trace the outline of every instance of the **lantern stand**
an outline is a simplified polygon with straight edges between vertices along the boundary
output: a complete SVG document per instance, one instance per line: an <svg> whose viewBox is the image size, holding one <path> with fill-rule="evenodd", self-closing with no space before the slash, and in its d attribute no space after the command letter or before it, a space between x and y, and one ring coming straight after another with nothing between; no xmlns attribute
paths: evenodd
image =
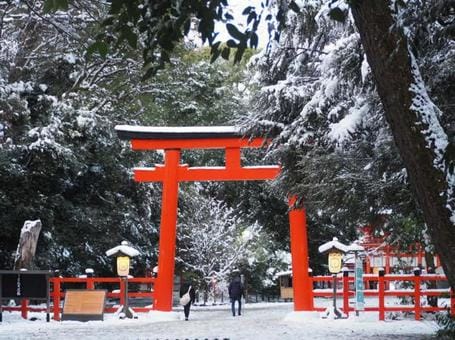
<svg viewBox="0 0 455 340"><path fill-rule="evenodd" d="M130 267L130 259L135 256L139 255L139 251L132 247L128 245L128 241L122 241L120 246L115 247L106 251L106 256L115 256L117 259L117 273L121 278L124 283L124 304L119 307L120 315L122 313L128 318L133 318L133 311L129 308L128 297L128 278Z"/></svg>
<svg viewBox="0 0 455 340"><path fill-rule="evenodd" d="M343 254L347 253L349 247L339 242L335 236L332 241L322 244L318 249L320 253L328 254L328 264L329 270L332 274L333 278L333 305L328 307L327 308L322 315L322 318L327 318L331 316L335 319L347 318L336 306L337 275L342 269L342 260Z"/></svg>

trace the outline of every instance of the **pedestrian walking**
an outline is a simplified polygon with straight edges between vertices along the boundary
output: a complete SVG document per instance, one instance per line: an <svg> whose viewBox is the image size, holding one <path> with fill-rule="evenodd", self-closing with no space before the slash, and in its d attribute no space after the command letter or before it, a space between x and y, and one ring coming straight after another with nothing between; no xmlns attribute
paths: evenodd
<svg viewBox="0 0 455 340"><path fill-rule="evenodd" d="M194 303L195 299L195 290L191 283L187 282L187 283L182 284L180 290L180 304L183 305L184 309L185 321L188 321L190 310L191 304Z"/></svg>
<svg viewBox="0 0 455 340"><path fill-rule="evenodd" d="M231 305L232 315L234 316L236 315L235 310L235 303L237 300L238 304L238 314L240 317L241 313L241 301L242 295L244 298L244 289L240 276L236 276L230 283L228 288L229 296L231 301Z"/></svg>

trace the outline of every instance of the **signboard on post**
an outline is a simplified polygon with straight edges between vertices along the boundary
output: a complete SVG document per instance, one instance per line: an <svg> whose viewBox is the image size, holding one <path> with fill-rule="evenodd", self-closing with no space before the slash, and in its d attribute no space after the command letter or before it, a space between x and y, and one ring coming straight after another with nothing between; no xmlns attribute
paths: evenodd
<svg viewBox="0 0 455 340"><path fill-rule="evenodd" d="M1 286L2 298L6 298L10 299L21 298L46 299L48 295L48 279L52 274L49 272L38 273L40 272L16 271L5 271L1 273Z"/></svg>
<svg viewBox="0 0 455 340"><path fill-rule="evenodd" d="M46 320L50 322L50 289L49 278L54 274L49 271L33 271L23 270L16 271L0 270L0 322L2 322L2 299L27 299L46 300Z"/></svg>
<svg viewBox="0 0 455 340"><path fill-rule="evenodd" d="M335 236L333 240L322 245L318 247L319 252L324 253L328 253L328 268L333 278L333 306L327 308L323 314L322 318L327 318L331 315L334 319L347 318L343 314L337 307L337 275L342 269L342 262L343 256L347 251L347 246L339 242Z"/></svg>
<svg viewBox="0 0 455 340"><path fill-rule="evenodd" d="M356 302L355 307L356 311L363 311L365 307L364 294L363 273L363 263L360 257L356 257L355 262L355 276L356 298Z"/></svg>
<svg viewBox="0 0 455 340"><path fill-rule="evenodd" d="M123 313L127 318L133 318L133 314L128 305L128 278L130 267L130 258L134 257L139 255L139 251L128 245L128 241L122 241L120 246L115 247L106 251L106 255L111 256L116 256L117 260L117 273L121 278L124 283L124 305L120 307L122 311L119 315Z"/></svg>
<svg viewBox="0 0 455 340"><path fill-rule="evenodd" d="M329 254L328 261L329 271L334 274L340 272L342 267L342 253L338 252L330 252Z"/></svg>

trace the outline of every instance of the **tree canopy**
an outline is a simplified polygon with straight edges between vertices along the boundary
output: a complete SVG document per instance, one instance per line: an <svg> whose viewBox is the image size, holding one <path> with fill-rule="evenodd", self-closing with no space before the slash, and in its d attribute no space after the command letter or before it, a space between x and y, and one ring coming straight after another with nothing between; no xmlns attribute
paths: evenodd
<svg viewBox="0 0 455 340"><path fill-rule="evenodd" d="M455 247L446 240L452 239L455 221L454 176L454 136L449 137L446 123L454 118L444 118L441 110L431 99L425 87L421 67L423 58L417 52L429 44L453 59L449 51L453 21L453 4L449 1L433 1L423 4L417 1L391 1L377 2L372 0L345 2L339 1L282 1L270 4L275 8L273 14L261 19L273 21L277 39L292 26L292 20L303 25L299 26L301 33L290 36L295 46L285 47L291 55L297 49L300 58L295 67L309 68L306 76L314 76L314 64L306 62L315 55L328 53L333 55L332 59L326 58L326 64L321 64L320 72L325 72L334 58L341 57L351 48L362 47L365 54L351 54L342 60L342 70L348 77L357 76L354 87L339 81L336 74L320 73L327 80L319 84L313 81L313 91L326 96L328 101L310 101L300 107L293 107L296 103L292 101L286 107L280 102L276 115L292 111L299 115L289 131L303 136L303 147L330 149L331 138L342 147L343 139L351 134L362 133L358 127L363 127L366 119L375 119L369 112L379 112L378 118L386 121L400 156L403 161L412 191L421 209L431 237L442 260L452 286L455 287ZM155 62L160 66L169 59L169 53L184 36L189 34L193 19L202 39L212 46L213 59L220 55L221 43L215 42L214 21L224 21L232 39L226 42L226 48L237 48L234 60L239 61L247 45L257 46L255 33L262 11L247 4L243 13L250 25L242 32L228 21L232 19L226 12L228 1L171 1L156 2L140 1L131 2L118 0L111 3L109 18L105 22L100 37L119 46L126 40L131 47L142 49L147 77L155 72ZM370 69L373 82L362 85L362 65L358 60L365 60ZM340 96L345 98L345 103L323 112ZM290 60L284 57L272 61L286 68ZM274 73L272 83L283 80L283 73ZM325 121L318 122L318 112L326 114ZM378 94L379 100L367 101L367 97ZM323 48L329 43L333 44L332 50L325 52ZM293 140L289 134L282 133L281 138ZM285 157L295 158L292 148ZM331 32L342 32L333 40ZM376 110L370 105L376 102L380 109ZM328 17L341 24L328 23ZM347 17L348 10L352 15L352 21ZM263 2L261 8L267 7L268 2ZM375 84L370 91L367 84ZM313 19L301 20L312 15ZM416 13L425 18L421 21ZM449 14L440 8L449 9Z"/></svg>
<svg viewBox="0 0 455 340"><path fill-rule="evenodd" d="M245 184L236 187L222 182L199 186L196 198L221 200L250 224L257 221L275 241L269 248L272 252L287 242L286 204L281 199L289 193L299 194L310 213L310 253L331 234L345 240L355 239L355 228L363 224L380 224L409 242L429 235L455 288L454 188L454 63L453 35L454 13L452 1L317 1L265 1L258 6L245 2L243 27L234 25L228 1L175 1L115 0L104 4L81 0L47 0L31 2L1 1L0 30L0 156L1 168L0 204L3 225L0 252L2 264L10 262L15 245L15 230L25 219L42 218L45 251L54 255L51 259L40 258L40 264L67 267L69 272L78 273L82 264L100 263L100 271L109 267L104 257L93 258L124 237L141 248L155 249L158 218L159 186L135 185L129 178L132 165L160 162L161 154L134 155L114 138L112 128L117 122L136 124L179 125L235 123L243 127L247 135L259 134L274 139L266 154L253 155L253 159L281 161L284 174L272 186ZM245 64L237 69L220 62L223 58L239 64L258 43L256 30L260 21L267 21L271 40L264 51L250 60L250 84L241 84ZM185 153L188 164L212 164L222 159L220 154ZM185 48L184 38L195 33L210 46L195 53ZM222 21L231 37L226 43L217 40L214 23ZM210 52L212 64L203 58ZM155 261L155 253L143 261ZM319 263L311 263L318 270L323 270ZM190 225L190 214L182 221Z"/></svg>

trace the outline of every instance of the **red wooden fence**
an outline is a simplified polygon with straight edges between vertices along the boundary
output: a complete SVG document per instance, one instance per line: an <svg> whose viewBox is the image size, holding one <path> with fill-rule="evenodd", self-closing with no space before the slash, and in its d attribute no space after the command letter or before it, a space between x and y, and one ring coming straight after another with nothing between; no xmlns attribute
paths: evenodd
<svg viewBox="0 0 455 340"><path fill-rule="evenodd" d="M363 275L365 297L377 297L377 306L365 306L365 312L379 312L379 320L385 320L385 312L414 312L416 320L421 320L421 313L443 311L449 309L452 316L455 316L455 295L451 289L430 289L422 288L424 283L442 281L448 281L444 275L389 275L381 276L370 274ZM106 297L119 299L119 305L124 305L124 283L119 277L113 278L94 277L84 278L70 278L56 277L50 279L52 288L51 297L54 320L60 320L61 302L64 297L64 291L61 286L65 284L79 284L86 289L105 288L99 286L108 284L120 287L113 292L109 290ZM337 278L337 297L343 300L341 310L348 315L356 310L349 305L349 299L355 296L353 277L344 276ZM155 279L150 277L128 279L128 284L144 284L149 288L145 291L133 291L129 289L128 298L150 298L150 305L153 304L154 293L152 289ZM27 300L23 300L20 307L3 306L4 311L21 311L22 317L27 318L28 311L45 311L45 308L29 306ZM450 298L450 306L444 307L422 306L422 299L429 296L441 298ZM409 297L413 298L413 304L388 306L386 302L386 297ZM313 289L313 297L333 298L333 289ZM314 284L323 283L332 284L333 276L316 276L311 278ZM410 282L410 288L393 290L389 288L392 282ZM153 307L131 307L136 312L147 312L153 310ZM118 308L106 307L104 312L111 313L116 312ZM327 306L315 306L313 311L324 311ZM374 289L368 288L375 285Z"/></svg>
<svg viewBox="0 0 455 340"><path fill-rule="evenodd" d="M59 321L61 309L60 305L65 293L62 287L65 283L72 284L79 284L81 289L106 289L103 287L96 286L107 285L118 286L118 289L109 290L105 297L119 299L119 305L125 304L124 297L125 283L118 277L90 277L84 278L66 277L55 277L50 279L51 289L50 298L52 302L51 310L53 310L54 320ZM128 292L128 298L150 298L150 305L153 304L154 291L150 288L154 285L155 278L147 277L141 278L128 278L129 287ZM40 307L34 307L29 305L27 300L23 299L20 306L4 306L3 311L21 311L22 318L27 318L28 311L39 312L46 311L46 308ZM131 284L144 284L148 287L147 291L131 291ZM153 310L153 307L130 307L136 312L147 312ZM112 307L106 307L104 312L111 313L117 312L118 308Z"/></svg>
<svg viewBox="0 0 455 340"><path fill-rule="evenodd" d="M455 316L455 296L450 288L442 289L432 289L422 288L423 284L433 281L448 281L444 275L390 275L380 276L372 274L365 274L363 277L364 287L376 286L374 289L364 289L364 293L365 297L377 297L377 306L365 306L365 312L374 311L379 313L379 320L385 320L385 312L414 312L416 320L420 320L422 312L436 312L450 309L451 316ZM349 299L355 296L354 285L354 277L343 276L337 278L337 288L341 287L337 292L337 297L342 298L343 302L341 310L348 315L356 309L349 306ZM422 299L429 296L444 298L450 298L450 306L441 306L435 307L422 305ZM386 303L386 297L411 297L414 304L388 306ZM333 298L333 289L313 289L314 297L320 297ZM405 289L389 289L391 282L408 282L410 287ZM326 282L330 285L334 277L330 276L316 276L312 278L314 283L321 282ZM315 311L324 311L327 306L314 306Z"/></svg>

